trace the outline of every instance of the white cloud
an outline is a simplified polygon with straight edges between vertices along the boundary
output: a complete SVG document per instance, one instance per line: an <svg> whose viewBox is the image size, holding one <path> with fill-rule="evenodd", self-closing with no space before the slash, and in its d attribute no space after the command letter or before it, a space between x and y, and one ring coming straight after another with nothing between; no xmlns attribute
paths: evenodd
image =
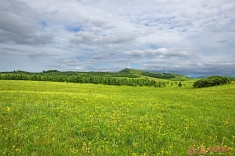
<svg viewBox="0 0 235 156"><path fill-rule="evenodd" d="M177 57L189 57L190 55L190 51L192 51L192 49L175 48L168 49L166 48L161 48L157 49L151 49L141 50L137 50L125 51L124 54L128 55L126 56L135 57L155 57L153 56L157 57L162 58L168 57L166 58Z"/></svg>
<svg viewBox="0 0 235 156"><path fill-rule="evenodd" d="M1 0L0 5L0 53L2 57L0 59L0 66L7 64L8 60L18 60L17 64L8 64L9 70L20 66L24 70L45 70L48 68L58 68L58 70L95 70L99 69L108 70L120 70L130 64L132 68L153 69L159 70L167 64L172 71L185 74L192 73L199 75L212 74L234 74L234 69L229 67L234 66L235 58L235 30L234 26L235 22L235 2L232 0L185 1L177 0L168 1L164 0L151 0L143 1L139 0L127 1L122 0L118 1L113 1L99 0L95 1L79 0L70 0L66 1L60 0L39 1L31 0ZM31 64L29 69L26 63Z"/></svg>

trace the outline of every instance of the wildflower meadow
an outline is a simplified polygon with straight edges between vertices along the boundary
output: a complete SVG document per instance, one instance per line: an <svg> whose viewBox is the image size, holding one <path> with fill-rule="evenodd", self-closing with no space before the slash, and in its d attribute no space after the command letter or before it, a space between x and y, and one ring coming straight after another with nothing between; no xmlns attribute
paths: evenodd
<svg viewBox="0 0 235 156"><path fill-rule="evenodd" d="M169 86L162 88L150 87L116 86L97 84L84 84L60 82L0 80L0 155L23 156L50 156L54 155L69 156L84 155L101 156L105 155L112 156L128 155L133 156L174 155L178 156L197 155L235 155L235 83L205 88L193 88L191 82L182 87L174 86Z"/></svg>

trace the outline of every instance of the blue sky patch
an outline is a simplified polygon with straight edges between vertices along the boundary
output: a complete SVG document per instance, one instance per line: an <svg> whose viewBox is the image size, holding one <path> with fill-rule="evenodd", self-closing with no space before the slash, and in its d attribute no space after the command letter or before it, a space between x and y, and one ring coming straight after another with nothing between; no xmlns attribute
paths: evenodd
<svg viewBox="0 0 235 156"><path fill-rule="evenodd" d="M65 29L70 32L78 32L82 30L81 26L67 25L69 26L65 26Z"/></svg>
<svg viewBox="0 0 235 156"><path fill-rule="evenodd" d="M152 49L159 49L160 47L158 45L154 44L150 44L149 47Z"/></svg>
<svg viewBox="0 0 235 156"><path fill-rule="evenodd" d="M47 25L48 24L44 21L40 21L38 24L43 28L45 28Z"/></svg>

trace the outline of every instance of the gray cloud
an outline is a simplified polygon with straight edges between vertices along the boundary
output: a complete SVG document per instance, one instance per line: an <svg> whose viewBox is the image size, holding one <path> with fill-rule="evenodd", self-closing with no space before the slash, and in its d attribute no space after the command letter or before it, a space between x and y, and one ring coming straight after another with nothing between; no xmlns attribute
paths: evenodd
<svg viewBox="0 0 235 156"><path fill-rule="evenodd" d="M74 37L74 38L70 40L71 43L76 44L114 44L126 42L131 41L135 39L135 35L126 33L119 33L112 35L97 35L93 33L89 32L78 32Z"/></svg>
<svg viewBox="0 0 235 156"><path fill-rule="evenodd" d="M103 60L107 59L107 57L102 55L96 55L92 57L92 59L99 60Z"/></svg>
<svg viewBox="0 0 235 156"><path fill-rule="evenodd" d="M106 22L105 22L101 20L95 20L91 21L91 24L95 25L97 27L101 27L105 26Z"/></svg>
<svg viewBox="0 0 235 156"><path fill-rule="evenodd" d="M229 41L225 40L221 40L219 41L215 42L217 43L227 43Z"/></svg>
<svg viewBox="0 0 235 156"><path fill-rule="evenodd" d="M35 20L31 17L28 15L34 14L34 11L22 3L18 1L11 1L13 0L6 1L4 0L0 2L0 10L1 8L0 15L0 43L7 43L28 44L47 44L47 43L52 41L53 37L49 34L45 34L37 31L41 28L40 27Z"/></svg>
<svg viewBox="0 0 235 156"><path fill-rule="evenodd" d="M55 55L41 52L35 52L27 54L28 57L33 58L42 58L43 56L43 58L55 56Z"/></svg>
<svg viewBox="0 0 235 156"><path fill-rule="evenodd" d="M166 1L162 0L148 0L144 2L140 0L126 1L111 1L99 0L95 1L79 0L71 0L67 1L59 0L42 1L28 0L1 0L0 5L0 67L7 66L9 69L22 68L21 70L38 70L40 71L55 68L59 70L104 70L117 71L128 66L139 69L163 71L166 65L169 67L169 71L176 73L202 75L221 74L234 75L235 49L235 3L233 0L215 1L211 0L207 1L187 1L183 2L179 0ZM7 62L14 62L10 64Z"/></svg>

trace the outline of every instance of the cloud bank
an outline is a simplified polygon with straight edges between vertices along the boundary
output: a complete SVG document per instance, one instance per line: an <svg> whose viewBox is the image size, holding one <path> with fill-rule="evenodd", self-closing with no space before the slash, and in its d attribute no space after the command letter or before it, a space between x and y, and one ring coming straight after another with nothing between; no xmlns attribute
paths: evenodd
<svg viewBox="0 0 235 156"><path fill-rule="evenodd" d="M138 0L128 1L111 1L99 0L95 1L77 0L70 0L66 1L60 0L41 1L29 0L0 0L0 71L22 70L39 72L43 70L55 69L63 71L67 70L78 71L118 71L124 68L129 67L137 69L150 70L161 72L165 72L165 66L168 66L168 72L190 75L235 75L235 2L232 0L185 1L175 0L170 1L164 0L152 0L142 1Z"/></svg>

